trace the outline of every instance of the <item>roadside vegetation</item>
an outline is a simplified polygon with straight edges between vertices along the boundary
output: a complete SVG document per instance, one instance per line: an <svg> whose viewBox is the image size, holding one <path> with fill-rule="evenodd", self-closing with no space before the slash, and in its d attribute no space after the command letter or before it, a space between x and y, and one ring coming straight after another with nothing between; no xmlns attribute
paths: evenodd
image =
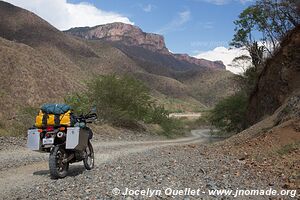
<svg viewBox="0 0 300 200"><path fill-rule="evenodd" d="M28 129L30 125L33 125L34 120L38 111L38 108L27 106L26 107L20 108L18 110L18 114L14 116L10 119L9 118L8 123L1 123L0 121L0 136L22 136L26 135Z"/></svg>
<svg viewBox="0 0 300 200"><path fill-rule="evenodd" d="M300 25L300 16L297 9L297 0L276 1L270 0L258 0L255 4L250 6L243 11L235 22L235 33L232 41L231 46L238 48L242 48L248 51L249 56L244 55L234 59L232 65L243 69L244 73L237 75L235 79L239 87L239 91L235 94L224 99L219 102L210 113L208 119L212 125L229 134L240 132L249 126L246 117L247 108L250 96L256 85L258 78L264 67L264 64L267 59L272 57L279 47L282 40L287 34L291 30Z"/></svg>
<svg viewBox="0 0 300 200"><path fill-rule="evenodd" d="M141 81L129 76L105 75L94 77L87 85L87 92L70 94L65 98L65 102L73 107L78 115L79 114L86 113L92 107L96 108L99 120L103 123L108 123L116 126L134 129L138 129L142 123L147 124L156 124L160 125L163 131L161 134L168 136L181 134L183 131L183 126L180 120L169 118L169 112L162 106L157 104L150 95L150 91Z"/></svg>
<svg viewBox="0 0 300 200"><path fill-rule="evenodd" d="M170 118L168 113L173 112L166 109L161 102L158 103L151 95L149 90L144 84L144 83L130 76L104 75L95 77L87 83L87 90L83 92L77 92L69 94L64 98L64 102L72 106L76 115L87 114L92 108L96 108L98 116L98 122L101 124L109 124L113 126L135 130L143 130L147 124L152 125L157 125L161 128L155 129L155 133L167 136L168 137L177 137L185 134L193 123L189 120ZM6 123L0 123L0 136L23 136L27 133L27 129L33 124L39 108L26 106L18 109L18 114L14 116Z"/></svg>

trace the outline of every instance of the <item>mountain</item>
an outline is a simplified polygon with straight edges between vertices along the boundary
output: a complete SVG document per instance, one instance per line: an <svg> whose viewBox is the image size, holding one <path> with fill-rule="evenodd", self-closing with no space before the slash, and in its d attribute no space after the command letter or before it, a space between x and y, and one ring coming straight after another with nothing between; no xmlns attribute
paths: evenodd
<svg viewBox="0 0 300 200"><path fill-rule="evenodd" d="M171 54L166 48L162 37L154 34L146 34L141 44L131 45L122 40L115 41L89 40L78 37L59 31L43 19L28 11L5 2L0 1L0 100L2 108L0 112L0 129L16 122L21 110L32 107L37 107L46 102L61 102L68 93L85 90L87 81L96 75L111 74L129 74L141 80L150 88L153 95L158 101L165 104L171 109L195 110L212 105L221 98L231 93L234 89L230 78L234 74L214 66L222 63L206 61L209 65L200 65L175 57L179 55ZM198 83L191 84L191 79ZM203 90L199 94L198 87ZM202 94L208 94L206 99ZM140 28L136 30L140 35ZM220 90L213 90L217 88L223 88Z"/></svg>
<svg viewBox="0 0 300 200"><path fill-rule="evenodd" d="M151 51L157 53L162 54L171 60L175 59L177 63L174 65L186 67L183 69L191 68L204 67L221 69L225 69L225 65L220 61L210 61L203 59L199 59L191 57L186 54L174 54L169 51L166 46L163 36L156 34L143 32L139 27L123 23L118 22L114 23L101 25L93 27L81 27L73 28L69 30L65 31L66 33L86 39L91 40L100 40L114 43L117 45L119 44L131 47L140 47ZM161 63L166 65L171 63L171 61L169 63L166 61Z"/></svg>
<svg viewBox="0 0 300 200"><path fill-rule="evenodd" d="M99 41L106 44L116 47L133 60L144 70L149 73L173 79L184 85L185 90L182 90L183 87L179 87L181 92L176 91L179 95L183 91L187 91L189 95L196 99L206 106L212 106L226 95L233 93L236 88L234 83L231 78L234 75L229 72L224 70L225 68L224 64L220 61L211 61L203 59L198 59L185 54L174 54L169 51L165 44L163 36L156 34L143 32L140 28L132 25L121 23L110 23L112 24L101 25L93 27L78 27L65 31L65 33L84 39L91 42L95 42ZM174 90L170 90L168 87L164 87L163 92L165 94L174 96ZM147 82L147 79L144 79L140 74L139 78Z"/></svg>

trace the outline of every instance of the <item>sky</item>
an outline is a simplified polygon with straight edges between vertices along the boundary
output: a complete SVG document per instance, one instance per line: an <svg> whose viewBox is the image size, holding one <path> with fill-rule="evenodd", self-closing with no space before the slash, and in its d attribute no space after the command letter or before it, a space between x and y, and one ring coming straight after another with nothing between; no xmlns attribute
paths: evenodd
<svg viewBox="0 0 300 200"><path fill-rule="evenodd" d="M143 31L160 34L164 36L167 48L172 52L177 53L185 53L198 58L204 58L212 60L222 60L229 70L238 74L239 70L229 66L233 58L244 53L237 49L229 49L228 45L232 38L234 33L234 26L233 21L238 18L239 13L253 2L253 0L25 0L4 0L31 11L38 15L60 30L65 30L72 27L91 26L115 22L122 22L132 24L140 27Z"/></svg>

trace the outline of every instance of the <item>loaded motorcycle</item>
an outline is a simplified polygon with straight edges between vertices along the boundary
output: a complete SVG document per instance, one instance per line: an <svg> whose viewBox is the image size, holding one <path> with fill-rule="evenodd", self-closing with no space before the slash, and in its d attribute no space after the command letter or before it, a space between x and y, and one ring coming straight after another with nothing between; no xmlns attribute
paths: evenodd
<svg viewBox="0 0 300 200"><path fill-rule="evenodd" d="M82 161L87 170L91 170L94 166L94 153L91 141L93 134L91 129L86 124L91 123L97 119L96 113L91 113L77 117L72 114L69 106L62 104L47 104L42 107L40 113L36 118L36 122L35 126L29 129L28 132L27 144L28 148L34 151L50 153L49 160L50 177L55 179L59 178L63 178L67 175L70 163L73 163Z"/></svg>

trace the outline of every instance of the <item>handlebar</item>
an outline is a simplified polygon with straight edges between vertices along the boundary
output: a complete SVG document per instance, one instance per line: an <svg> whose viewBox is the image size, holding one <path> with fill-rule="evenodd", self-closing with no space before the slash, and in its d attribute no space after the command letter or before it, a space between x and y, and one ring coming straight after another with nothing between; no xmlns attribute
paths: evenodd
<svg viewBox="0 0 300 200"><path fill-rule="evenodd" d="M85 115L81 115L78 117L76 117L79 122L90 123L94 122L97 118L97 114L95 113L90 113Z"/></svg>

